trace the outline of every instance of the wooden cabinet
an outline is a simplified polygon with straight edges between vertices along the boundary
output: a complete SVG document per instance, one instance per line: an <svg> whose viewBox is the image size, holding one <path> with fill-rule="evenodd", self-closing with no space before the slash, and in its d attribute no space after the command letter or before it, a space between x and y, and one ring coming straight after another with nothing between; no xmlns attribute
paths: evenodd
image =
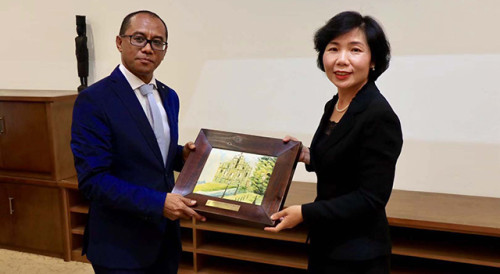
<svg viewBox="0 0 500 274"><path fill-rule="evenodd" d="M3 118L3 125L4 131L0 136L0 144L2 155L0 166L2 170L43 173L47 174L51 172L51 158L48 128L45 124L45 104L41 103L23 102L0 102L0 114Z"/></svg>
<svg viewBox="0 0 500 274"><path fill-rule="evenodd" d="M0 90L0 175L51 180L58 180L74 176L75 173L72 154L70 148L70 135L73 104L76 98L76 92L55 91Z"/></svg>
<svg viewBox="0 0 500 274"><path fill-rule="evenodd" d="M0 243L5 244L11 244L12 242L14 228L13 230L12 205L12 201L13 197L10 196L7 185L0 183L0 239Z"/></svg>
<svg viewBox="0 0 500 274"><path fill-rule="evenodd" d="M60 192L58 188L40 186L24 184L8 183L0 182L0 200L3 204L0 218L2 225L0 240L2 244L13 248L56 256L60 256L64 253L63 244L63 230L61 209Z"/></svg>
<svg viewBox="0 0 500 274"><path fill-rule="evenodd" d="M63 190L58 183L61 179L74 176L75 172L70 146L70 139L72 111L77 94L72 91L39 91L17 90L0 90L0 246L8 248L60 257L67 257L67 237L65 207L63 203Z"/></svg>

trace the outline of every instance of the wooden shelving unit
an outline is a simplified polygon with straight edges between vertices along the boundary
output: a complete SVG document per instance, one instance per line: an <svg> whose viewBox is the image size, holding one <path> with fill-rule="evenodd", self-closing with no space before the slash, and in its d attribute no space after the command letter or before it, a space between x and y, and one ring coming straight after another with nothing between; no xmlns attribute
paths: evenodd
<svg viewBox="0 0 500 274"><path fill-rule="evenodd" d="M194 250L197 254L210 255L220 257L268 264L303 269L307 269L307 260L304 245L300 245L278 240L271 241L267 239L243 236L231 234L201 231L197 230L198 236L202 236L199 242L195 246Z"/></svg>
<svg viewBox="0 0 500 274"><path fill-rule="evenodd" d="M476 273L495 272L500 268L500 222L498 216L500 212L500 199L490 198L394 190L387 208L393 243L393 273L428 273L459 272L465 269ZM205 222L198 222L194 220L181 220L181 232L183 247L182 261L179 273L253 273L257 270L261 273L306 273L307 263L306 244L307 230L302 227L276 234L264 231L261 227L254 227L223 221L211 219ZM68 191L70 220L75 221L71 225L72 260L87 261L81 254L81 244L85 215L89 208L77 191L75 178L65 181L65 186ZM310 202L315 198L315 184L293 182L285 206Z"/></svg>
<svg viewBox="0 0 500 274"><path fill-rule="evenodd" d="M0 207L0 247L60 257L69 260L88 262L85 256L81 256L84 230L88 217L88 203L79 192L69 144L72 106L77 92L59 91L0 90L0 115L1 119L0 150L0 200L8 207ZM387 207L387 211L393 242L393 273L498 273L500 266L500 199L447 194L394 190ZM304 273L307 266L306 246L305 242L307 233L303 227L277 234L266 232L259 228L209 219L207 222L181 221L183 257L179 273ZM285 206L312 202L315 197L315 184L295 182L290 187Z"/></svg>
<svg viewBox="0 0 500 274"><path fill-rule="evenodd" d="M308 272L306 270L273 265L252 262L241 260L236 260L225 258L213 256L206 255L199 255L198 260L202 262L200 267L196 271L191 269L185 270L178 272L182 274L191 273L205 273L209 274L224 273L252 274L256 273L273 274L279 274L283 273L290 274L305 274Z"/></svg>
<svg viewBox="0 0 500 274"><path fill-rule="evenodd" d="M456 268L482 268L481 273L485 271L497 271L500 266L500 217L500 198L481 197L447 194L395 190L387 207L387 211L393 242L393 254L408 257L424 259L433 264L437 261L442 262L456 263ZM454 264L447 264L447 268L453 268Z"/></svg>
<svg viewBox="0 0 500 274"><path fill-rule="evenodd" d="M58 183L61 179L76 175L69 145L71 121L73 105L77 95L76 91L3 90L0 91L0 247L5 248L69 259L66 224L62 193L62 189L58 188Z"/></svg>
<svg viewBox="0 0 500 274"><path fill-rule="evenodd" d="M86 256L82 256L83 236L88 217L89 206L86 200L78 190L78 182L76 176L61 181L60 186L63 190L63 194L66 210L67 227L69 232L67 236L68 238L68 252L70 256L69 260L83 262L89 262L86 258Z"/></svg>
<svg viewBox="0 0 500 274"><path fill-rule="evenodd" d="M252 273L242 265L249 264L255 268L260 269L265 273L285 269L291 273L303 273L307 266L307 261L305 241L307 235L305 229L301 228L277 234L264 231L263 228L243 226L238 224L214 220L203 222L181 220L181 232L183 255L183 261L180 267L181 273L223 273L230 270L239 269L238 273ZM81 256L83 234L88 210L88 204L78 191L76 177L72 177L61 182L61 186L65 189L65 195L67 202L70 237L71 260L84 262L88 262L85 256ZM220 261L225 261L222 265L226 265L231 267L221 267Z"/></svg>

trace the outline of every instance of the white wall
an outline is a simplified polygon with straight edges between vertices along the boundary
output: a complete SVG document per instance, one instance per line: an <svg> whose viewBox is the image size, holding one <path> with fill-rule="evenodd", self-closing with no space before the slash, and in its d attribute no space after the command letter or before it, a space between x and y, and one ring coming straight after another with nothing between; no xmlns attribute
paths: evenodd
<svg viewBox="0 0 500 274"><path fill-rule="evenodd" d="M356 10L376 17L385 28L393 49L393 60L389 69L377 83L401 118L405 141L396 176L395 188L474 195L500 197L500 157L499 94L494 82L500 73L500 39L497 21L500 15L500 1L492 0L413 0L349 1L315 0L234 1L230 0L152 1L126 1L0 0L0 24L2 28L0 47L0 89L75 89L78 85L74 41L76 34L75 14L86 15L91 59L90 82L94 82L110 73L120 60L114 41L123 17L130 12L140 9L149 9L158 13L169 26L169 49L164 62L155 75L178 91L181 98L181 142L195 139L200 127L211 128L277 137L292 134L309 144L326 100L334 94L334 88L316 67L312 39L313 33L332 16L343 10ZM314 182L315 178L299 165L294 179Z"/></svg>

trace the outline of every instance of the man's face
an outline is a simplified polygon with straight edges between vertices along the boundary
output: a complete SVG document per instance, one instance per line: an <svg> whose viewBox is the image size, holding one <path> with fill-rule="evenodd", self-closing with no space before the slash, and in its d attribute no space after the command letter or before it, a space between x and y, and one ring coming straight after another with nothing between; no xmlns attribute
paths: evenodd
<svg viewBox="0 0 500 274"><path fill-rule="evenodd" d="M153 72L160 64L165 56L166 50L160 51L151 49L151 43L148 43L142 48L131 44L129 35L141 34L148 40L159 39L166 42L166 30L161 20L144 13L140 13L130 18L130 23L123 37L117 36L116 41L117 48L121 53L122 64L131 72L146 83L150 82L153 76Z"/></svg>

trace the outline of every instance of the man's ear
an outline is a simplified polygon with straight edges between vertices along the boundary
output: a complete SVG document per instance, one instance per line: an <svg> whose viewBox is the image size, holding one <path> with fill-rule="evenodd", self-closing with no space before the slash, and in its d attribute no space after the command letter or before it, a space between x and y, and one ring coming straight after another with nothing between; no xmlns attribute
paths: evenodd
<svg viewBox="0 0 500 274"><path fill-rule="evenodd" d="M122 51L122 45L123 39L119 36L117 34L116 39L116 44L117 48L121 53Z"/></svg>

